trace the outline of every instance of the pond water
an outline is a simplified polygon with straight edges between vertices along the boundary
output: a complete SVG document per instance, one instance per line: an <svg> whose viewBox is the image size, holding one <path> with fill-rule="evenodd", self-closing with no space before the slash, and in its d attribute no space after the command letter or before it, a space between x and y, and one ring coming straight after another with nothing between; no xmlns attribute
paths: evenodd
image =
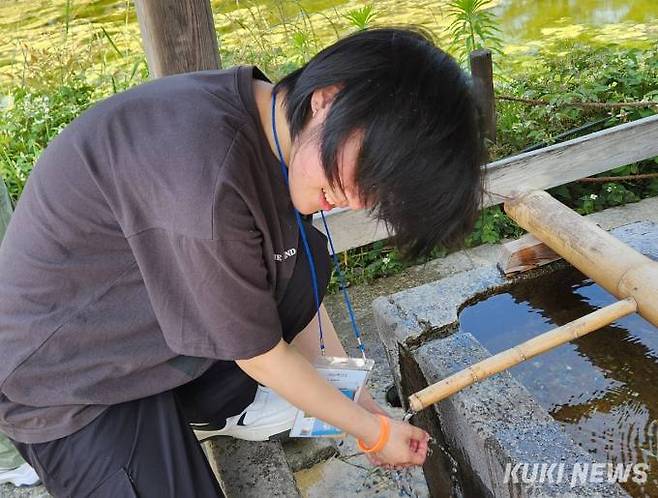
<svg viewBox="0 0 658 498"><path fill-rule="evenodd" d="M500 20L502 30L507 40L512 41L518 41L541 40L542 36L550 35L570 26L581 26L585 28L599 28L609 25L626 24L631 31L636 30L638 25L643 25L647 23L655 23L658 17L658 2L654 0L505 0L500 2L494 11Z"/></svg>
<svg viewBox="0 0 658 498"><path fill-rule="evenodd" d="M658 38L658 0L494 0L492 4L499 21L505 43L505 53L511 55L524 53L548 40L582 38L604 43L635 44ZM132 0L1 0L0 5L0 77L8 75L10 66L30 56L27 49L36 50L69 43L84 47L95 39L104 39L103 27L121 53L141 53L141 39ZM276 24L282 11L287 15L300 17L300 5L309 13L308 19L321 41L331 41L336 31L345 32L350 27L343 16L348 10L358 8L367 3L362 0L252 0L212 0L215 21L224 48L229 51L240 46L247 40L254 44L253 32L255 5L264 5L268 10L261 10L263 19ZM432 30L440 39L446 25L446 0L377 0L372 2L376 15L375 25L412 23L422 25ZM108 60L119 58L113 51L114 47L107 43Z"/></svg>
<svg viewBox="0 0 658 498"><path fill-rule="evenodd" d="M579 445L588 451L596 462L617 464L646 463L650 469L646 484L639 485L631 481L621 485L635 497L658 497L658 374L658 329L635 313L618 321L607 327L527 361L511 369L510 373L521 382L548 412L557 420ZM518 284L508 293L498 294L464 308L460 315L461 330L470 332L493 354L501 351L614 302L615 298L575 270L569 269L543 276L540 281L529 281Z"/></svg>

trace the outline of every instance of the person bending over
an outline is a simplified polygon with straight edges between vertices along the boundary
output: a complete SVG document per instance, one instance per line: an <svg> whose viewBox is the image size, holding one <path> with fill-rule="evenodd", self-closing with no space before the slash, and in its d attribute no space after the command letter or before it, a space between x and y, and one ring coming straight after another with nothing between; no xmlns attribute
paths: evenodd
<svg viewBox="0 0 658 498"><path fill-rule="evenodd" d="M419 30L388 28L360 32L339 40L273 86L256 67L243 66L171 76L147 83L101 101L65 128L40 156L20 198L0 250L0 430L8 436L56 497L205 497L223 496L197 440L215 434L262 440L290 428L296 407L337 427L372 447L380 440L380 408L366 392L356 404L322 379L310 361L319 354L317 313L324 317L327 355L345 355L323 307L316 307L308 262L293 210L305 215L335 207L366 209L392 229L397 245L410 257L427 254L434 246L458 243L472 226L481 198L482 139L469 81L456 62ZM398 467L424 464L429 435L410 424L391 420L387 443L370 457L375 464ZM322 298L330 275L326 237L304 221Z"/></svg>

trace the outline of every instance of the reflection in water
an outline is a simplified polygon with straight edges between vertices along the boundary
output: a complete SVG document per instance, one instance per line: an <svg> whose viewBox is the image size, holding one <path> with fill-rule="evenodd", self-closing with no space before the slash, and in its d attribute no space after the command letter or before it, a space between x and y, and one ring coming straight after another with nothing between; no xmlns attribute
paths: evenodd
<svg viewBox="0 0 658 498"><path fill-rule="evenodd" d="M555 26L575 23L593 26L626 22L635 23L645 23L655 21L658 14L658 2L654 0L501 0L499 4L494 10L499 19L507 40L516 41L538 40L542 38L542 29Z"/></svg>
<svg viewBox="0 0 658 498"><path fill-rule="evenodd" d="M591 453L597 462L628 463L647 463L650 469L647 484L639 485L631 481L622 485L634 496L658 496L658 375L658 329L637 315L632 315L589 335L525 362L510 371L564 427L579 445ZM520 283L509 293L496 295L464 309L460 316L461 329L470 332L492 353L496 353L614 302L615 298L574 270L564 270L545 276L540 280Z"/></svg>

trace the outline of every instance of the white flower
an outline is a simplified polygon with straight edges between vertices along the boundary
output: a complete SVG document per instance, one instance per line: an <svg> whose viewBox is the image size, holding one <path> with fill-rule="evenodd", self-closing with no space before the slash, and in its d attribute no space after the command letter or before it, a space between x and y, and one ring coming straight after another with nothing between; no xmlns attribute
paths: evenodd
<svg viewBox="0 0 658 498"><path fill-rule="evenodd" d="M595 194L590 194L590 198L591 200L595 200L599 197Z"/></svg>

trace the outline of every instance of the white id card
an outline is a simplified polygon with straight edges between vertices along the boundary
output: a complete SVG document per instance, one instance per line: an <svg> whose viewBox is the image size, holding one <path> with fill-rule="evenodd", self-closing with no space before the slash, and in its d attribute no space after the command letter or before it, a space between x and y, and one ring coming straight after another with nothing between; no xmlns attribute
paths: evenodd
<svg viewBox="0 0 658 498"><path fill-rule="evenodd" d="M357 402L361 392L374 365L374 360L370 359L334 357L320 357L312 363L319 373L346 396ZM314 417L306 416L303 411L299 410L290 433L290 437L331 437L338 438L346 436L344 432Z"/></svg>

